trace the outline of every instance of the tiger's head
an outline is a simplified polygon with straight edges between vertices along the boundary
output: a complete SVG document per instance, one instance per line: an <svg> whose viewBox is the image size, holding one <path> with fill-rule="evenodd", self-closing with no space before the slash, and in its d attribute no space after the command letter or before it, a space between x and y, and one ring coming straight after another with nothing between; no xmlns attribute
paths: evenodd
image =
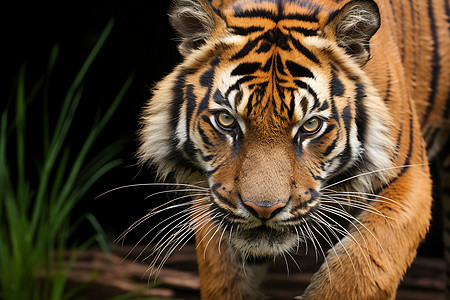
<svg viewBox="0 0 450 300"><path fill-rule="evenodd" d="M389 133L391 121L385 104L364 72L364 66L370 57L369 41L381 24L377 5L372 0L353 0L343 4L329 3L325 5L315 1L252 0L238 1L219 10L205 0L176 0L170 14L171 22L181 38L179 49L185 60L157 85L144 113L139 154L142 161L155 165L162 180L172 173L179 183L205 182L210 194L203 202L211 218L219 218L231 230L230 241L234 249L243 256L272 257L291 249L310 231L307 223L331 221L335 212L328 194L334 191L354 191L366 195L381 187L392 166L391 156L395 148Z"/></svg>

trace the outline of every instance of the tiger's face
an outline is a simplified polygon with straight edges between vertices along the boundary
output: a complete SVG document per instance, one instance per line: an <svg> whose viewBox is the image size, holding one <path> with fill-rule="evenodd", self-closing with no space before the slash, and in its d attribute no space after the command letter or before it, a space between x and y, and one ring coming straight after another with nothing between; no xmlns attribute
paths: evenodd
<svg viewBox="0 0 450 300"><path fill-rule="evenodd" d="M199 178L207 183L210 193L200 204L206 207L209 218L217 220L230 234L230 242L234 249L245 257L263 258L276 256L293 248L307 236L314 236L311 223L335 225L332 217L338 210L329 194L338 189L370 193L382 185L385 170L391 167L392 142L388 133L389 115L384 104L362 70L369 55L368 41L380 25L375 4L336 6L336 11L320 11L321 6L315 2L269 1L253 1L239 2L218 13L203 1L185 0L186 7L193 9L187 13L176 9L172 16L172 22L182 35L189 26L199 26L207 35L201 38L187 39L193 34L190 30L180 48L186 59L177 69L159 84L145 114L140 153L143 160L156 164L163 178L172 171L179 182L197 182ZM192 209L193 223L198 222L205 216ZM365 12L371 24L353 17Z"/></svg>

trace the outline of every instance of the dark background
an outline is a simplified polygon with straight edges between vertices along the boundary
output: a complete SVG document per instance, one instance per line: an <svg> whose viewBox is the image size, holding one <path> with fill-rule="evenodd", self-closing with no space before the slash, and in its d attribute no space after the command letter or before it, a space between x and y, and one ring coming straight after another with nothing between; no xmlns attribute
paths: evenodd
<svg viewBox="0 0 450 300"><path fill-rule="evenodd" d="M176 48L175 36L168 23L167 12L171 1L149 1L131 1L19 2L15 1L2 8L1 29L2 66L1 71L7 82L2 89L2 98L7 99L21 65L26 64L26 86L29 91L37 79L45 73L52 47L57 43L61 47L50 81L50 118L54 121L61 106L65 93L109 20L114 17L114 27L105 44L85 77L83 97L68 139L75 151L90 127L98 110L105 111L129 75L134 73L134 81L116 113L100 137L91 153L92 157L103 148L119 139L124 140L124 148L120 155L124 161L123 165L111 172L97 183L84 199L80 202L71 218L75 220L86 212L93 212L108 234L111 241L133 222L145 214L148 209L155 205L155 199L145 200L145 197L159 190L151 187L129 188L97 198L97 196L110 189L130 184L154 182L152 169L136 167L135 152L138 146L137 133L141 109L150 95L150 88L173 68L182 59ZM33 103L28 110L27 121L29 142L27 146L39 157L40 145L39 137L42 129L42 110L38 103ZM77 232L75 239L79 242L88 237L94 232L86 221ZM36 172L34 162L27 161L31 173ZM2 110L8 101L0 100ZM129 243L137 242L136 238L130 237ZM136 230L136 237L143 233Z"/></svg>
<svg viewBox="0 0 450 300"><path fill-rule="evenodd" d="M137 135L140 111L145 102L150 96L150 88L182 60L176 49L175 35L168 23L167 14L170 4L169 0L123 1L59 2L8 3L8 8L2 6L1 26L2 30L1 41L3 55L2 72L6 83L2 89L2 98L6 99L21 65L26 62L27 74L27 85L31 86L33 82L44 73L52 47L57 42L60 46L60 53L51 81L51 106L53 114L57 114L64 94L104 27L111 18L115 19L114 29L108 39L85 79L85 96L76 117L76 125L71 132L70 141L75 147L81 140L98 108L105 110L129 75L133 73L135 80L116 114L97 143L92 154L119 139L124 139L125 145L120 157L124 160L124 164L99 181L73 212L73 220L87 212L93 212L106 231L111 241L118 237L123 230L146 213L147 209L160 204L165 198L145 199L149 195L160 190L150 187L139 187L127 188L107 194L99 198L95 197L106 191L121 186L155 181L152 169L136 167L135 152L138 146ZM436 256L442 253L440 238L441 227L438 220L434 225L425 245L421 247L421 254ZM28 124L36 124L37 129L42 123L42 112L31 109L28 116ZM79 242L91 235L93 231L86 222L77 232L75 240ZM135 243L152 225L148 223L132 233L126 242ZM36 136L31 133L29 147L37 143ZM437 205L435 219L438 219L440 210ZM2 109L7 101L0 100ZM152 222L160 222L157 217Z"/></svg>

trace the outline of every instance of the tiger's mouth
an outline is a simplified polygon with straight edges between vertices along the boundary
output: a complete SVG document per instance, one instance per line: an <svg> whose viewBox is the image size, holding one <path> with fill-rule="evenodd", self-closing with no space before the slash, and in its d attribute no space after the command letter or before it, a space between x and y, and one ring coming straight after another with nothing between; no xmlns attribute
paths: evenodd
<svg viewBox="0 0 450 300"><path fill-rule="evenodd" d="M236 211L232 212L221 207L216 203L212 202L211 210L224 217L217 221L223 224L227 229L227 233L223 235L227 236L233 250L246 260L255 261L266 261L288 252L296 251L305 240L304 236L300 233L304 232L301 227L306 223L309 223L310 216L317 208L318 198L313 201L306 202L296 206L290 201L278 213L272 213L269 218L262 218L247 208L242 201L238 203ZM212 197L213 202L216 198Z"/></svg>
<svg viewBox="0 0 450 300"><path fill-rule="evenodd" d="M245 228L239 228L233 231L230 240L231 245L234 250L240 254L247 260L254 261L268 261L281 254L291 250L297 246L300 241L299 237L294 228L288 227L277 229L263 224L256 227L244 229Z"/></svg>

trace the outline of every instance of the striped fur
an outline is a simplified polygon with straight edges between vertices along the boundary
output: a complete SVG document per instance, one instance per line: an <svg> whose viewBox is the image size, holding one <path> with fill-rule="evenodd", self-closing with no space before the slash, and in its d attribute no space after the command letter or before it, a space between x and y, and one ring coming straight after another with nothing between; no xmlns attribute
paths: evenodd
<svg viewBox="0 0 450 300"><path fill-rule="evenodd" d="M181 38L179 49L185 60L157 85L144 111L139 154L141 162L155 165L162 181L172 174L179 184L202 184L208 195L193 201L184 229L192 229L195 233L203 299L259 299L260 263L253 266L243 263L248 260L260 262L294 251L309 240L320 251L318 240L325 239L332 247L325 255L325 261L301 297L308 299L393 299L400 280L415 256L417 247L427 232L431 216L431 183L427 160L436 157L448 141L449 125L450 40L449 35L448 2L412 0L407 1L335 0L212 0L176 0L170 15L171 22ZM178 241L185 233L174 232L171 241Z"/></svg>

